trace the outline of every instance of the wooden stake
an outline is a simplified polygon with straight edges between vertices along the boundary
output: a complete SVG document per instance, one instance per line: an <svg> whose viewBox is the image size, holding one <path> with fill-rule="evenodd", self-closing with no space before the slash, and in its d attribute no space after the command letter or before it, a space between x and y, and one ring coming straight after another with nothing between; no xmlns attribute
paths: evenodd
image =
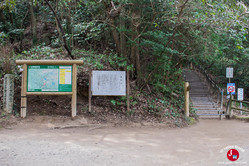
<svg viewBox="0 0 249 166"><path fill-rule="evenodd" d="M129 76L129 72L128 69L126 73L128 75L126 76L127 80L126 83L127 81L127 111L130 112L130 99L129 101L130 95L130 88L129 84L130 86Z"/></svg>
<svg viewBox="0 0 249 166"><path fill-rule="evenodd" d="M233 111L232 106L233 108L233 102L234 96L232 95L230 95L230 100L231 100L230 104L229 108L230 106L229 111L229 118L231 119L233 116Z"/></svg>
<svg viewBox="0 0 249 166"><path fill-rule="evenodd" d="M72 75L73 73L72 78L73 76L72 85L72 117L75 117L76 116L77 104L77 65L75 64L73 64L73 71Z"/></svg>
<svg viewBox="0 0 249 166"><path fill-rule="evenodd" d="M91 105L92 93L91 89L92 85L90 84L92 84L91 80L92 74L92 70L90 70L89 73L89 110L87 111L91 112Z"/></svg>
<svg viewBox="0 0 249 166"><path fill-rule="evenodd" d="M184 104L185 116L188 117L189 117L189 93L190 87L189 86L189 82L185 82L184 87Z"/></svg>
<svg viewBox="0 0 249 166"><path fill-rule="evenodd" d="M21 117L24 118L26 117L27 103L27 98L26 94L27 90L27 64L24 64L23 67L22 79L21 92Z"/></svg>

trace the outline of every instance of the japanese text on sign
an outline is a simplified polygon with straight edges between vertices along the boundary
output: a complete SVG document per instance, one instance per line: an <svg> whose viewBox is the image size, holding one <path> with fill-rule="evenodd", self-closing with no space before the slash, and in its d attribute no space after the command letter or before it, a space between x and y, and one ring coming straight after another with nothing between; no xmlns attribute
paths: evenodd
<svg viewBox="0 0 249 166"><path fill-rule="evenodd" d="M48 65L29 65L28 68L27 90L29 92L71 92L72 90L72 66L68 66Z"/></svg>
<svg viewBox="0 0 249 166"><path fill-rule="evenodd" d="M233 68L226 68L226 78L233 78Z"/></svg>
<svg viewBox="0 0 249 166"><path fill-rule="evenodd" d="M245 100L244 99L244 89L242 88L238 88L238 94L237 99L241 101Z"/></svg>
<svg viewBox="0 0 249 166"><path fill-rule="evenodd" d="M126 94L126 75L125 71L92 71L92 95L102 95L121 96L125 96Z"/></svg>

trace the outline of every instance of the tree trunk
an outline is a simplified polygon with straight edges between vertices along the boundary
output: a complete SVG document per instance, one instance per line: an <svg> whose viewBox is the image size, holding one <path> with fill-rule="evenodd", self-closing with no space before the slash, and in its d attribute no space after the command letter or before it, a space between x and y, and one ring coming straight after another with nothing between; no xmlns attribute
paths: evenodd
<svg viewBox="0 0 249 166"><path fill-rule="evenodd" d="M135 68L135 73L137 81L137 85L140 86L142 82L141 71L140 57L139 50L139 35L138 28L140 24L140 13L138 11L134 11L134 13L132 15L131 27L132 31L132 38L131 36L133 43L132 42L131 52L131 56L132 62Z"/></svg>
<svg viewBox="0 0 249 166"><path fill-rule="evenodd" d="M34 10L33 0L30 0L29 5L30 12L31 16L31 24L32 38L32 45L36 45L37 43L37 24L35 15Z"/></svg>
<svg viewBox="0 0 249 166"><path fill-rule="evenodd" d="M0 9L0 18L1 22L3 22L4 26L6 21L4 14L3 13L3 9Z"/></svg>
<svg viewBox="0 0 249 166"><path fill-rule="evenodd" d="M126 52L126 44L125 33L123 31L126 27L125 26L125 20L122 18L120 18L120 29L122 30L120 33L120 42L121 54L125 57L127 57ZM121 11L122 13L124 9L122 9Z"/></svg>
<svg viewBox="0 0 249 166"><path fill-rule="evenodd" d="M64 15L65 19L66 17L66 32L70 37L69 41L68 39L68 44L70 48L71 51L72 49L72 39L71 41L72 35L72 28L71 23L72 25L71 18L71 2L67 2L70 3L69 7L67 7L64 1L60 1L62 4L64 8L64 13L63 11Z"/></svg>
<svg viewBox="0 0 249 166"><path fill-rule="evenodd" d="M132 63L135 68L135 71L131 71L133 72L131 73L133 78L137 77L136 76L136 59L135 58L136 50L135 46L136 47L134 43L132 43L131 46L130 57L129 58L131 62L131 65ZM134 42L136 36L135 35L133 31L131 37L132 42ZM133 25L131 23L131 29L133 29Z"/></svg>
<svg viewBox="0 0 249 166"><path fill-rule="evenodd" d="M136 42L135 53L135 62L136 68L137 82L138 86L141 85L142 81L141 83L142 80L141 71L140 59L139 46L139 40L138 38Z"/></svg>
<svg viewBox="0 0 249 166"><path fill-rule="evenodd" d="M114 18L110 18L110 22L112 26L111 30L112 28L112 33L116 49L117 54L120 55L121 54L120 43L119 39L119 35L116 28L115 23L115 22Z"/></svg>
<svg viewBox="0 0 249 166"><path fill-rule="evenodd" d="M55 11L48 1L49 0L45 0L46 3L49 7L53 13L57 21L59 27L62 34L63 38L64 47L68 53L68 54L72 59L76 59L75 58L72 54L70 49L67 44L65 34L63 28L57 15Z"/></svg>
<svg viewBox="0 0 249 166"><path fill-rule="evenodd" d="M63 40L62 34L59 27L59 23L58 23L57 19L55 19L56 27L57 30L59 35L59 38L62 42ZM58 7L58 0L56 0L56 9L55 9L57 13ZM62 46L61 44L60 46Z"/></svg>

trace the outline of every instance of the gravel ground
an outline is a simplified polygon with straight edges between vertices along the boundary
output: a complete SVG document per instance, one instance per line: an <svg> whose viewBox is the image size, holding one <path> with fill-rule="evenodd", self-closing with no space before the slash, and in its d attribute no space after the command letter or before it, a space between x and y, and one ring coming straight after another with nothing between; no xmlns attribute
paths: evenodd
<svg viewBox="0 0 249 166"><path fill-rule="evenodd" d="M232 120L202 120L193 127L172 129L160 127L139 127L135 128L127 127L110 127L106 126L93 128L89 127L62 129L52 129L43 125L28 123L30 124L20 124L8 129L0 129L0 166L112 166L120 165L123 166L149 166L153 165L160 166L194 165L199 166L222 165L249 165L249 143L248 139L249 135L249 124L245 122ZM226 156L229 149L234 146L237 150L239 147L240 157L236 162L230 163Z"/></svg>

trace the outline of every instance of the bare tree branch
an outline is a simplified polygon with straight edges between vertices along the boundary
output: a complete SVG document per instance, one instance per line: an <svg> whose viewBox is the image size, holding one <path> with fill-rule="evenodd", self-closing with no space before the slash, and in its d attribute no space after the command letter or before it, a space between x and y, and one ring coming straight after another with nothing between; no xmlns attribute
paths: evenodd
<svg viewBox="0 0 249 166"><path fill-rule="evenodd" d="M58 23L58 25L62 34L63 39L64 47L68 53L68 54L72 59L76 59L75 58L72 54L71 51L68 46L66 40L65 33L58 17L55 11L51 5L48 1L49 0L45 0L46 3L49 7L53 13Z"/></svg>

